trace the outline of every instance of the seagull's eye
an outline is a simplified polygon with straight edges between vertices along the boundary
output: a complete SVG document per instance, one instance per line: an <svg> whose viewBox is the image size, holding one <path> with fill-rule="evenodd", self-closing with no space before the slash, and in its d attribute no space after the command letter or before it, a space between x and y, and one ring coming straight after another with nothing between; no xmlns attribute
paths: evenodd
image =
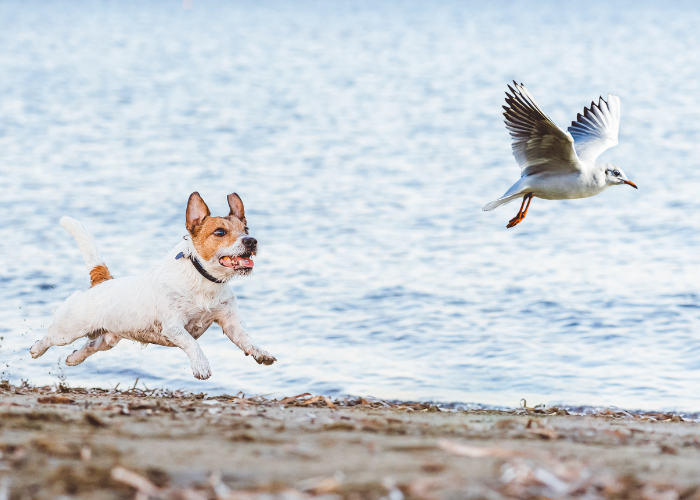
<svg viewBox="0 0 700 500"><path fill-rule="evenodd" d="M217 228L212 234L216 236L221 237L225 236L227 234L225 229L221 228Z"/></svg>
<svg viewBox="0 0 700 500"><path fill-rule="evenodd" d="M618 170L614 170L613 173L616 177L619 177L621 175L619 171Z"/></svg>

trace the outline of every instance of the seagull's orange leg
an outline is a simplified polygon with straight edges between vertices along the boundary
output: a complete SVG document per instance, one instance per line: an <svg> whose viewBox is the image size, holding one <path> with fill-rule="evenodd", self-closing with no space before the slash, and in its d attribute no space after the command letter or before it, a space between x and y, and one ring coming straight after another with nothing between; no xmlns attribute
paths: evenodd
<svg viewBox="0 0 700 500"><path fill-rule="evenodd" d="M528 193L524 198L524 201L526 197L527 199L527 206L526 206L524 211L522 214L521 220L524 219L528 211L533 195L532 193Z"/></svg>
<svg viewBox="0 0 700 500"><path fill-rule="evenodd" d="M520 223L525 217L529 208L533 195L532 193L528 193L523 197L523 201L519 211L515 217L508 222L507 228L513 227ZM524 204L527 202L527 205Z"/></svg>
<svg viewBox="0 0 700 500"><path fill-rule="evenodd" d="M513 227L514 226L518 224L521 220L523 209L527 200L527 195L525 195L522 202L521 206L518 212L515 217L510 220L507 226L507 228Z"/></svg>

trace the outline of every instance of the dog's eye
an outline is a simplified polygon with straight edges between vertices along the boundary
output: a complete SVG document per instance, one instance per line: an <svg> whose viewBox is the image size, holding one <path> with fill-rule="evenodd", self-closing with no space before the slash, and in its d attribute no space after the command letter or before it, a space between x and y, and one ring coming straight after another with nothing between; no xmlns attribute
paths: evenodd
<svg viewBox="0 0 700 500"><path fill-rule="evenodd" d="M213 235L220 237L222 237L226 235L227 234L225 229L221 228L217 228L213 233Z"/></svg>
<svg viewBox="0 0 700 500"><path fill-rule="evenodd" d="M246 235L249 234L249 228L246 226L244 229Z"/></svg>

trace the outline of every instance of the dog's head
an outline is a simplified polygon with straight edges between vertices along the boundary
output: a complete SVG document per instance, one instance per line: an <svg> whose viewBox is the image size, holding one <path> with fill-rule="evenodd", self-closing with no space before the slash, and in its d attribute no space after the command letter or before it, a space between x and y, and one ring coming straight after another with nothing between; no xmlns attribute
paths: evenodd
<svg viewBox="0 0 700 500"><path fill-rule="evenodd" d="M252 257L257 251L257 240L249 235L242 201L236 193L232 193L228 197L230 212L227 217L212 217L208 208L198 192L194 192L190 196L187 207L186 216L186 227L191 236L192 242L203 266L214 277L225 280L234 276L245 276L251 273L254 265Z"/></svg>

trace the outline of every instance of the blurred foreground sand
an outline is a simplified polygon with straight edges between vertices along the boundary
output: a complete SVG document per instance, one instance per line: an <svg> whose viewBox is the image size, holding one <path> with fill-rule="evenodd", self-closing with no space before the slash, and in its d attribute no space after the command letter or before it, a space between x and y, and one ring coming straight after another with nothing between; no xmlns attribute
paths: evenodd
<svg viewBox="0 0 700 500"><path fill-rule="evenodd" d="M279 400L226 396L213 397L165 391L116 391L19 387L0 385L0 499L55 498L64 495L75 498L200 499L301 499L321 496L326 499L481 498L605 498L700 499L700 424L666 414L632 415L608 410L593 416L568 415L564 409L521 408L513 411L476 410L455 412L420 403L389 404L364 400L336 400L306 395Z"/></svg>

